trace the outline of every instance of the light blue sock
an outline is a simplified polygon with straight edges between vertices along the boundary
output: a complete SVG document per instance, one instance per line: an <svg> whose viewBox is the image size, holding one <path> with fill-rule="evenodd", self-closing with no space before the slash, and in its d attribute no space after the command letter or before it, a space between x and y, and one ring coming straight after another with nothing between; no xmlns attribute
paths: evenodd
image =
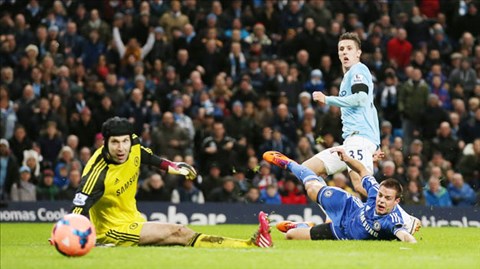
<svg viewBox="0 0 480 269"><path fill-rule="evenodd" d="M291 171L297 178L301 180L304 185L307 181L314 180L318 181L326 185L326 183L322 177L321 176L317 176L313 171L306 167L295 162L291 162L287 165L287 169Z"/></svg>

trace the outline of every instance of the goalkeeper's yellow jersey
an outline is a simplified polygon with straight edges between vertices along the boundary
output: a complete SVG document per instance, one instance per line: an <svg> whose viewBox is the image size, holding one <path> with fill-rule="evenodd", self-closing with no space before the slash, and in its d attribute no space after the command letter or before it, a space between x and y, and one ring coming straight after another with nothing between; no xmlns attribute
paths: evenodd
<svg viewBox="0 0 480 269"><path fill-rule="evenodd" d="M96 234L101 234L105 233L110 229L121 225L138 221L143 219L140 213L137 209L135 196L137 189L137 184L140 171L140 165L143 163L155 165L161 164L161 159L152 154L151 149L141 146L137 137L134 134L131 149L128 160L121 164L114 163L108 160L108 154L103 147L97 149L84 168L81 182L74 199L72 213L89 215L96 229Z"/></svg>

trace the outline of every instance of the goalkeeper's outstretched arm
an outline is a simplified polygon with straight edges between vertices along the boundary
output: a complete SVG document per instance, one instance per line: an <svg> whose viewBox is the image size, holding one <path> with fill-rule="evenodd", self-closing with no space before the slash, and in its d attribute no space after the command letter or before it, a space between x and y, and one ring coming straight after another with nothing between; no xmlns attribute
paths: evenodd
<svg viewBox="0 0 480 269"><path fill-rule="evenodd" d="M173 162L167 159L158 156L154 154L151 149L143 146L141 148L141 163L154 166L166 171L170 174L174 174L181 175L185 176L187 179L192 180L196 178L197 174L196 170L190 165L186 163L182 162Z"/></svg>

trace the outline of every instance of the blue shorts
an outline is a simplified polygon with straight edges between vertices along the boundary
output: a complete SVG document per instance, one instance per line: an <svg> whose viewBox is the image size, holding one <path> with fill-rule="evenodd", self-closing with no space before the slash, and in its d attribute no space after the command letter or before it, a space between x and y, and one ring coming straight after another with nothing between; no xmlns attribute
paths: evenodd
<svg viewBox="0 0 480 269"><path fill-rule="evenodd" d="M342 223L349 220L353 217L353 213L363 206L363 204L358 198L353 196L340 188L336 187L324 186L318 194L317 201L319 204L325 211L327 215L332 221L332 227L336 237L339 239L347 239Z"/></svg>

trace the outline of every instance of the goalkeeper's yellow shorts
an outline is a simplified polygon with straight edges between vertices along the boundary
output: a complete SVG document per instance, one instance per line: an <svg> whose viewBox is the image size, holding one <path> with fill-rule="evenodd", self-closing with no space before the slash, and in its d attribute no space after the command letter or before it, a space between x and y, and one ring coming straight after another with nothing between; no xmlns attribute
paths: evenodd
<svg viewBox="0 0 480 269"><path fill-rule="evenodd" d="M100 245L113 244L116 246L136 246L139 244L140 234L144 224L144 220L141 221L129 223L114 227L110 229L104 234L97 234L97 238L96 243Z"/></svg>

